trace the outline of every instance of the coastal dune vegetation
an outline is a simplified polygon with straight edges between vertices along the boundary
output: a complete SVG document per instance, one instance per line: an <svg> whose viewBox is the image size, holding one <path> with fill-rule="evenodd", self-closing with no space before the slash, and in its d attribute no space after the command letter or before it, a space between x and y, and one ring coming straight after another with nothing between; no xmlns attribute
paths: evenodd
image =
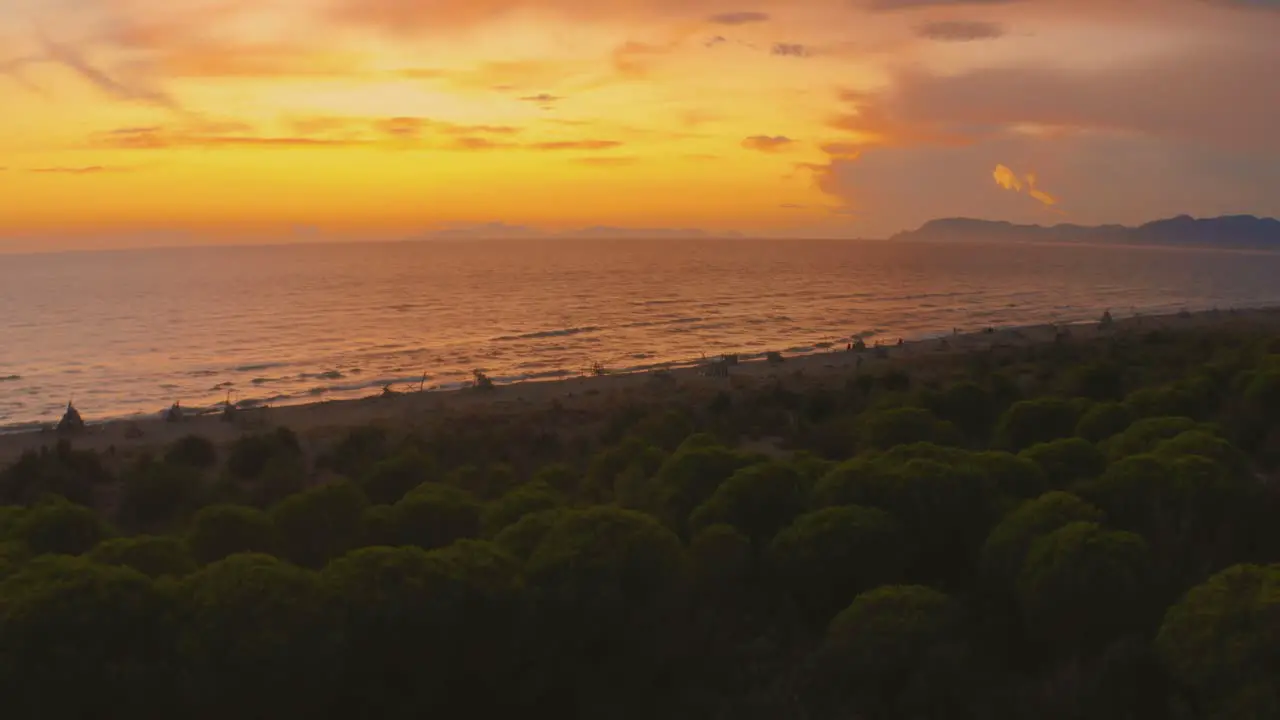
<svg viewBox="0 0 1280 720"><path fill-rule="evenodd" d="M702 718L1244 719L1280 717L1280 335L1269 329L1206 325L961 353L921 363L850 369L822 386L779 379L711 397L673 391L582 415L555 406L421 426L369 425L320 444L281 426L220 444L195 436L130 454L81 449L71 440L26 453L0 472L0 682L7 715L36 718L417 717Z"/></svg>

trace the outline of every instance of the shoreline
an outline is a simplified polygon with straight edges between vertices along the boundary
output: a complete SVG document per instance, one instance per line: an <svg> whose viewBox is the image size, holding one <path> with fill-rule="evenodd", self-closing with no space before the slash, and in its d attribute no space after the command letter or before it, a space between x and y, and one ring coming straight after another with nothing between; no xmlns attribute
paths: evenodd
<svg viewBox="0 0 1280 720"><path fill-rule="evenodd" d="M249 432L283 425L304 436L387 422L404 424L461 413L575 405L586 411L623 396L643 395L651 401L666 396L696 393L711 394L733 388L735 383L792 377L821 382L857 369L859 357L869 369L927 358L1000 348L1023 347L1054 342L1060 328L1070 328L1072 340L1155 330L1202 329L1225 323L1274 326L1280 332L1280 306L1248 308L1116 317L1110 330L1101 330L1097 319L988 329L963 333L933 333L896 344L872 346L861 352L838 347L785 357L782 363L769 362L764 353L748 355L730 369L730 378L708 376L702 368L719 357L684 363L657 364L647 370L564 377L497 384L487 391L473 388L435 389L240 409L232 422L223 421L220 411L193 413L174 423L155 415L87 421L86 432L66 437L49 429L0 429L0 463L8 463L25 451L53 445L68 437L76 447L99 450L155 448L192 433L222 444Z"/></svg>
<svg viewBox="0 0 1280 720"><path fill-rule="evenodd" d="M781 343L779 347L731 348L716 350L714 354L658 360L652 357L627 356L638 361L618 367L604 363L605 374L615 376L686 370L697 367L725 354L739 356L744 364L765 360L775 350L790 359L799 361L811 356L824 356L843 349L846 343L860 339L894 344L899 335L908 345L953 336L952 332L939 328L921 328L892 332L877 327L837 337L826 338L808 343ZM305 392L266 392L234 401L236 409L246 411L364 400L380 396L381 388L390 387L398 393L453 392L471 388L470 372L447 371L444 377L434 376L429 372L408 374L396 368L391 375L330 386L313 387ZM518 373L480 368L496 386L503 387L570 380L595 376L589 368L557 368ZM98 427L111 423L145 423L162 419L169 408L166 404L156 409L107 411L95 415L92 406L81 408L89 426ZM224 390L234 390L233 382L225 382L215 386L216 393L199 393L195 401L180 394L170 397L181 403L187 417L220 415L225 407ZM0 421L0 438L10 435L53 431L62 412L61 407L41 419ZM1050 324L1075 327L1096 322L1101 310L1085 318L1083 312L1026 324L989 324L998 331L1026 331ZM1209 312L1210 308L1171 303L1142 310L1131 308L1134 317L1156 317L1184 312ZM1278 304L1248 306L1238 311L1280 308ZM298 377L325 378L335 370ZM980 334L975 330L960 335Z"/></svg>

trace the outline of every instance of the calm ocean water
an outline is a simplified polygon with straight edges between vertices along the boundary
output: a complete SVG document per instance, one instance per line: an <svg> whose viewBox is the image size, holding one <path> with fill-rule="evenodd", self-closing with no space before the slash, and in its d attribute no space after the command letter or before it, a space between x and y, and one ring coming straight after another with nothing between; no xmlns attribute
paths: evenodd
<svg viewBox="0 0 1280 720"><path fill-rule="evenodd" d="M236 402L281 404L370 395L386 384L417 387L425 371L427 387L453 387L481 368L498 381L577 375L596 361L613 370L636 369L723 353L810 352L857 337L907 339L961 329L1094 319L1107 307L1120 314L1280 303L1280 253L1077 246L892 244L887 242L722 240L678 241L522 240L179 249L0 257L0 427L56 420L70 397L89 420L159 412L176 400L191 408L212 406L229 396Z"/></svg>

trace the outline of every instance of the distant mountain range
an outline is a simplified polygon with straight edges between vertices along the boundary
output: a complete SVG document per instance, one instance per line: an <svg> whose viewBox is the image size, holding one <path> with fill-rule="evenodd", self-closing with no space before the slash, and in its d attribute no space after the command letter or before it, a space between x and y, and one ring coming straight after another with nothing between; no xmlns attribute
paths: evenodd
<svg viewBox="0 0 1280 720"><path fill-rule="evenodd" d="M522 225L511 225L501 222L461 225L428 231L414 238L422 240L439 239L660 239L742 238L743 234L733 231L715 232L694 228L631 228L598 226L566 230L550 230Z"/></svg>
<svg viewBox="0 0 1280 720"><path fill-rule="evenodd" d="M1185 215L1154 221L1135 227L1119 225L1085 226L1073 224L1061 224L1050 226L1013 224L1008 222L961 218L936 219L926 223L918 229L897 233L891 240L956 242L973 241L1014 241L1217 247L1239 249L1280 249L1280 220L1249 215L1237 215L1198 219Z"/></svg>

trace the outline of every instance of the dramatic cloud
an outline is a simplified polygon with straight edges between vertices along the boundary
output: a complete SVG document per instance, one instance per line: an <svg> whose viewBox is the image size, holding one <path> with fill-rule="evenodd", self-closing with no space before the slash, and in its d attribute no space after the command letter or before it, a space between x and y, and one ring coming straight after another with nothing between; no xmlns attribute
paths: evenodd
<svg viewBox="0 0 1280 720"><path fill-rule="evenodd" d="M130 230L170 216L213 227L344 226L405 233L424 196L437 197L441 222L498 216L561 226L653 222L739 224L769 234L787 222L821 220L852 234L874 237L944 214L1043 222L1061 197L1074 222L1141 222L1159 214L1280 211L1280 11L1280 0L678 0L71 0L0 0L0 157L8 161L0 233L74 223L63 212L91 183L98 222ZM145 167L125 158L132 153L165 170L89 180L94 167ZM294 203L302 191L341 202ZM231 166L244 181L226 181Z"/></svg>
<svg viewBox="0 0 1280 720"><path fill-rule="evenodd" d="M1022 193L1025 187L1026 194L1047 206L1052 206L1058 203L1057 199L1036 187L1037 177L1034 173L1028 173L1021 178L1013 171L1003 164L998 164L993 172L995 183L1004 189Z"/></svg>
<svg viewBox="0 0 1280 720"><path fill-rule="evenodd" d="M1021 179L1011 170L1003 164L998 164L993 173L994 178L997 184L1007 190L1011 190L1017 192L1021 192L1023 187Z"/></svg>
<svg viewBox="0 0 1280 720"><path fill-rule="evenodd" d="M1223 146L1280 148L1280 75L1270 69L1280 65L1280 47L1266 49L1210 47L1122 67L1081 70L1028 67L995 67L948 75L911 71L899 74L886 92L844 94L854 111L834 118L832 126L857 133L878 144L965 143L1012 129L1037 128L1044 130L1114 132L1178 138Z"/></svg>
<svg viewBox="0 0 1280 720"><path fill-rule="evenodd" d="M790 138L783 136L752 136L744 139L741 144L743 148L764 152L776 152L791 147L796 141Z"/></svg>
<svg viewBox="0 0 1280 720"><path fill-rule="evenodd" d="M1247 10L1280 11L1280 0L1200 0L1208 4L1234 9Z"/></svg>
<svg viewBox="0 0 1280 720"><path fill-rule="evenodd" d="M994 22L976 21L953 21L941 20L922 23L916 27L916 34L921 37L942 42L963 42L986 39L1000 38L1005 32L1002 25Z"/></svg>

